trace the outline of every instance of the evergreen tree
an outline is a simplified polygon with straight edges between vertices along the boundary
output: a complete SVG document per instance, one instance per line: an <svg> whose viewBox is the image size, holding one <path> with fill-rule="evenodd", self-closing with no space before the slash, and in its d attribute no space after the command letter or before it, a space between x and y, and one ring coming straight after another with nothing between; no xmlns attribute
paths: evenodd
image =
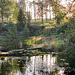
<svg viewBox="0 0 75 75"><path fill-rule="evenodd" d="M17 28L16 25L11 22L9 22L7 26L7 32L5 41L7 42L2 42L2 45L7 48L10 49L14 49L18 47L17 32Z"/></svg>
<svg viewBox="0 0 75 75"><path fill-rule="evenodd" d="M22 31L26 23L26 17L21 7L19 10L18 18L17 16L18 23L18 27L17 25L18 31Z"/></svg>

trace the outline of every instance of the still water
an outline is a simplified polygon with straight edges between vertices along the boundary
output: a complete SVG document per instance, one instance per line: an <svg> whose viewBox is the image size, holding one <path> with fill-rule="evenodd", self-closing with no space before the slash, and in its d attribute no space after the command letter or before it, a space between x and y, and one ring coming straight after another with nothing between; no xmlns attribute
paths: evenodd
<svg viewBox="0 0 75 75"><path fill-rule="evenodd" d="M0 75L64 75L62 70L58 67L56 63L57 61L57 57L52 55L53 54L47 54L45 55L40 56L36 56L28 57L29 56L21 57L5 57L5 59L4 60L0 60Z"/></svg>

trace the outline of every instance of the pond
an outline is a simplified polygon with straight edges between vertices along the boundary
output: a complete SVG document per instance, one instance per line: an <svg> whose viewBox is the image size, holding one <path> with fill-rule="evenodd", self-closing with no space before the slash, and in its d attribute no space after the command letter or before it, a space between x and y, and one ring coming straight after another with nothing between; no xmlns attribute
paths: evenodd
<svg viewBox="0 0 75 75"><path fill-rule="evenodd" d="M64 75L63 72L63 68L62 70L59 66L58 68L56 61L57 63L57 56L53 56L52 54L47 54L39 56L34 56L28 57L30 56L18 57L5 57L5 59L4 60L0 60L0 75Z"/></svg>

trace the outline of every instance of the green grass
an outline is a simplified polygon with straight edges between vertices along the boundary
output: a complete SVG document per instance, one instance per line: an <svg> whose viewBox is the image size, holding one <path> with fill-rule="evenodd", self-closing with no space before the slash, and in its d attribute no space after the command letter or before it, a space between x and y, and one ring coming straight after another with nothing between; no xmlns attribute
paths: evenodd
<svg viewBox="0 0 75 75"><path fill-rule="evenodd" d="M54 22L49 22L51 23L47 22L44 22L43 24L40 22L31 22L31 25L42 26L53 26L57 24Z"/></svg>
<svg viewBox="0 0 75 75"><path fill-rule="evenodd" d="M39 25L41 26L55 26L57 24L54 22L52 23L45 23Z"/></svg>
<svg viewBox="0 0 75 75"><path fill-rule="evenodd" d="M64 41L62 40L58 40L54 42L58 43L62 43Z"/></svg>
<svg viewBox="0 0 75 75"><path fill-rule="evenodd" d="M55 43L55 49L59 50L57 49L63 49L62 46L64 45L64 41L62 40L56 40Z"/></svg>
<svg viewBox="0 0 75 75"><path fill-rule="evenodd" d="M2 39L5 39L7 37L3 35L0 35L1 40Z"/></svg>
<svg viewBox="0 0 75 75"><path fill-rule="evenodd" d="M35 22L37 23L33 22L30 24L33 25L34 27L34 25L38 26L39 25L40 27L41 22Z"/></svg>

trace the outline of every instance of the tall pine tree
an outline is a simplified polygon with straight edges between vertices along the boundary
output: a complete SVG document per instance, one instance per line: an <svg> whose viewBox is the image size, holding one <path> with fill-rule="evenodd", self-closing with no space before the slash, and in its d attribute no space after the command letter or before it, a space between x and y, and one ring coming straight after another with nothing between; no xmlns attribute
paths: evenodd
<svg viewBox="0 0 75 75"><path fill-rule="evenodd" d="M19 10L18 18L17 16L18 23L18 27L17 25L18 31L22 31L26 23L26 17L21 7Z"/></svg>

